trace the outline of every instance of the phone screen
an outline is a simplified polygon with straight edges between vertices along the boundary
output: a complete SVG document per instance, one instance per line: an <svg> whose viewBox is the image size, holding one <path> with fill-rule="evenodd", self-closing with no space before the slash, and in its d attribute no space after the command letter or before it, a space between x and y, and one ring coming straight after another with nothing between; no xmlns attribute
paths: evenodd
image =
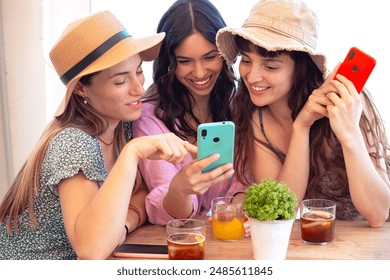
<svg viewBox="0 0 390 280"><path fill-rule="evenodd" d="M197 143L198 149L198 159L202 159L216 153L220 153L220 158L202 170L202 172L207 172L217 167L229 162L233 163L234 153L234 147L235 125L232 121L223 121L221 122L202 123L198 127Z"/></svg>
<svg viewBox="0 0 390 280"><path fill-rule="evenodd" d="M142 244L121 244L114 252L114 256L121 257L130 257L151 258L168 258L168 249L167 245Z"/></svg>

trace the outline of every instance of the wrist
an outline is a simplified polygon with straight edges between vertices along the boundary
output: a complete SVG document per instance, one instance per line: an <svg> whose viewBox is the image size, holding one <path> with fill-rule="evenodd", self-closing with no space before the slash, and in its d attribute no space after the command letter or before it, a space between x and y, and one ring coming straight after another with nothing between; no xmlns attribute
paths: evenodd
<svg viewBox="0 0 390 280"><path fill-rule="evenodd" d="M135 224L136 225L135 228L138 228L142 223L140 210L139 212L138 208L131 204L130 204L128 208L128 209L132 211L136 214L137 220Z"/></svg>
<svg viewBox="0 0 390 280"><path fill-rule="evenodd" d="M299 121L295 120L293 123L293 131L295 131L301 133L309 133L310 131L311 125L309 126L301 124Z"/></svg>
<svg viewBox="0 0 390 280"><path fill-rule="evenodd" d="M133 140L135 139L131 139L124 147L121 153L124 153L126 156L126 160L135 163L137 166L141 159L138 155L137 145L136 141Z"/></svg>
<svg viewBox="0 0 390 280"><path fill-rule="evenodd" d="M240 192L236 192L233 196L233 201L236 202L242 202L244 200L246 193L243 191L238 191Z"/></svg>
<svg viewBox="0 0 390 280"><path fill-rule="evenodd" d="M341 146L344 152L354 152L361 153L361 151L367 150L366 146L365 141L362 134L360 133L350 137L338 138Z"/></svg>

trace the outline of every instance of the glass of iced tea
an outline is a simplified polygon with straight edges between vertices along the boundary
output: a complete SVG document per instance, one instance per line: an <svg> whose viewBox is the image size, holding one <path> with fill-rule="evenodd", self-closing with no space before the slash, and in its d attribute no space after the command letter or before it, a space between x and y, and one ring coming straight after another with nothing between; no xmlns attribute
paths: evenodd
<svg viewBox="0 0 390 280"><path fill-rule="evenodd" d="M174 260L203 260L205 252L206 224L204 221L197 219L175 219L170 221L166 224L167 238L169 259Z"/></svg>
<svg viewBox="0 0 390 280"><path fill-rule="evenodd" d="M300 214L301 234L301 238L304 243L313 244L325 245L333 242L334 236L335 224L336 208L336 204L334 201L323 199L309 199L303 200L300 204Z"/></svg>
<svg viewBox="0 0 390 280"><path fill-rule="evenodd" d="M213 199L211 204L212 220L212 227L213 237L219 240L226 241L236 241L242 239L245 235L244 222L244 218L243 210L242 201L237 202L233 200L233 197L226 196L224 197L218 197Z"/></svg>

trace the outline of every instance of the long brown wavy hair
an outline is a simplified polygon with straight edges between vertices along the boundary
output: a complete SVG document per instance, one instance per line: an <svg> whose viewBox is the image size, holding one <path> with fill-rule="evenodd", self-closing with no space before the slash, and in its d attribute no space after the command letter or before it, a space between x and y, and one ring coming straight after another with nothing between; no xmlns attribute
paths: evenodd
<svg viewBox="0 0 390 280"><path fill-rule="evenodd" d="M108 123L103 115L87 104L84 104L82 97L73 93L64 113L52 120L44 131L35 147L15 178L5 196L0 206L0 223L3 223L8 215L7 228L8 233L14 232L18 233L18 216L28 207L29 215L33 227L36 228L37 224L34 211L34 199L39 190L40 176L41 166L48 146L53 137L65 128L72 127L80 129L94 137L101 135L108 128ZM124 135L123 122L120 122L115 131L114 136L114 150L117 158L127 141ZM91 84L91 79L97 72L83 77L79 80L82 84L87 85ZM139 188L141 177L138 173L133 193Z"/></svg>
<svg viewBox="0 0 390 280"><path fill-rule="evenodd" d="M295 68L292 86L289 93L288 105L291 111L291 117L294 121L308 99L313 90L317 89L324 81L323 73L317 67L307 53L295 51L268 51L263 48L257 46L239 36L236 36L236 46L238 46L239 52L252 52L265 57L275 57L281 54L287 54L295 61ZM234 100L234 106L233 119L236 125L235 154L235 160L234 167L236 171L236 175L240 183L247 185L251 184L250 179L245 177L246 164L252 162L254 153L255 145L253 139L258 143L270 149L267 143L255 137L252 125L252 116L255 111L261 109L252 103L246 87L241 77L237 94ZM320 164L324 165L326 169L331 168L345 172L345 168L343 155L340 149L340 145L330 126L328 118L323 118L318 120L311 126L310 133L310 165L309 186L316 185L316 180L319 176L320 170ZM365 139L369 146L374 148L370 156L378 162L383 159L385 163L385 171L389 177L390 164L388 139L385 132L385 128L381 117L371 98L370 94L366 88L361 92L368 106L368 110L363 112L360 121L360 126L364 134ZM339 159L330 161L328 158L324 148L325 144L329 146L333 155ZM270 151L275 152L271 148Z"/></svg>
<svg viewBox="0 0 390 280"><path fill-rule="evenodd" d="M157 28L157 32L165 32L166 36L162 44L159 55L153 62L153 85L147 90L146 94L145 101L156 101L157 105L154 113L164 122L168 129L180 137L187 140L187 137L197 138L197 131L186 119L189 115L198 125L200 122L193 113L192 108L194 100L187 88L176 78L175 73L177 65L174 51L181 43L186 38L191 35L196 31L200 33L212 43L216 44L216 35L219 29L226 26L226 25L221 15L214 5L208 0L178 0L170 7L162 17ZM220 121L231 120L232 116L231 107L231 102L236 90L236 80L233 69L224 62L221 73L215 85L210 94L209 106L213 121Z"/></svg>

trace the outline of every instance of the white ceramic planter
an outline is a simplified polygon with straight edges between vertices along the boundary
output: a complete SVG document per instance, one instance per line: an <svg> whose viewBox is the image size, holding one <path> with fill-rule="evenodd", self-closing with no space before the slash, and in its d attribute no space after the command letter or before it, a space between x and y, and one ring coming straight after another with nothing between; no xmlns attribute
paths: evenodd
<svg viewBox="0 0 390 280"><path fill-rule="evenodd" d="M251 230L251 236L253 252L253 256L255 259L266 260L282 260L286 258L287 250L291 232L292 226L295 219L287 220L265 221L260 221L249 217L249 221Z"/></svg>

